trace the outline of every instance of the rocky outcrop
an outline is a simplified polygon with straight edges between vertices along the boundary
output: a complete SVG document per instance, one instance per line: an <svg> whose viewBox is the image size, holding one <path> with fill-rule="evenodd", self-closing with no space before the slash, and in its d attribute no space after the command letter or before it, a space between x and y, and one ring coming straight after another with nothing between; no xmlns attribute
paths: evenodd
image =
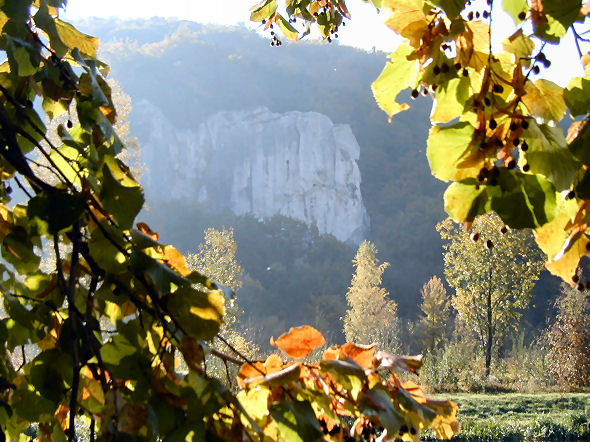
<svg viewBox="0 0 590 442"><path fill-rule="evenodd" d="M357 243L363 239L369 228L369 221L360 190L361 177L357 163L360 148L349 125L334 125L327 116L314 112L273 113L262 107L250 110L219 112L200 124L196 130L177 130L155 106L144 99L134 103L133 117L133 132L139 137L142 148L142 157L147 167L142 180L149 201L192 199L219 207L227 206L236 214L253 214L263 219L279 213L315 225L321 233L330 233L340 240Z"/></svg>

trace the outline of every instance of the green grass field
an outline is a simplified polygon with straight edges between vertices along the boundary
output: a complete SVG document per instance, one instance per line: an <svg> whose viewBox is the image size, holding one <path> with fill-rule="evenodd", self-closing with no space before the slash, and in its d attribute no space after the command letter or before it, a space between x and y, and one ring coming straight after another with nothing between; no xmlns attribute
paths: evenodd
<svg viewBox="0 0 590 442"><path fill-rule="evenodd" d="M554 441L583 440L590 441L590 393L551 393L529 394L470 394L450 393L436 396L448 398L459 404L459 419L462 429L454 440L463 441L506 441L529 440L550 440Z"/></svg>

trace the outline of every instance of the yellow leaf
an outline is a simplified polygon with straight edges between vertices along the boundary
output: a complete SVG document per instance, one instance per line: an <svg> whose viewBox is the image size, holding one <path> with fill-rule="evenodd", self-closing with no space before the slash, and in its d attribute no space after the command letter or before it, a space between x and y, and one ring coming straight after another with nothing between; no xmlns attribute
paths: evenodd
<svg viewBox="0 0 590 442"><path fill-rule="evenodd" d="M456 37L456 42L458 57L458 61L464 66L468 66L472 67L478 71L482 70L488 64L489 44L489 24L479 21L470 21L465 24L465 31L460 34Z"/></svg>
<svg viewBox="0 0 590 442"><path fill-rule="evenodd" d="M570 239L571 244L566 243L567 251L556 260L550 261L545 267L553 274L560 277L565 281L571 281L577 270L581 259L588 251L587 247L590 242L584 232L579 232Z"/></svg>
<svg viewBox="0 0 590 442"><path fill-rule="evenodd" d="M563 94L563 89L556 84L548 80L540 79L534 82L528 81L525 84L525 95L521 98L532 116L543 118L546 121L560 121L566 112L566 106Z"/></svg>
<svg viewBox="0 0 590 442"><path fill-rule="evenodd" d="M396 32L396 33L409 40L410 45L416 48L420 47L423 35L429 32L428 23L425 15L423 11L423 2L419 0L389 0L383 3L383 8L388 8L392 11L389 17L384 23Z"/></svg>
<svg viewBox="0 0 590 442"><path fill-rule="evenodd" d="M82 33L71 25L56 18L55 21L57 31L62 42L70 48L78 48L81 53L94 58L97 53L99 43L99 39Z"/></svg>

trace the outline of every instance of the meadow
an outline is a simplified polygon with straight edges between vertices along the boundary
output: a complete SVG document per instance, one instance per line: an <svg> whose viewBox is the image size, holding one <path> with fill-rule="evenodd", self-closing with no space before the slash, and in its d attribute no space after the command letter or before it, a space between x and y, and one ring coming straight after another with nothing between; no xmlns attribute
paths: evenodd
<svg viewBox="0 0 590 442"><path fill-rule="evenodd" d="M508 441L531 440L570 441L577 440L590 440L590 393L555 393L521 394L516 393L500 394L482 394L454 393L439 396L451 399L459 404L459 419L461 430L454 439L458 441ZM423 440L436 440L430 435Z"/></svg>

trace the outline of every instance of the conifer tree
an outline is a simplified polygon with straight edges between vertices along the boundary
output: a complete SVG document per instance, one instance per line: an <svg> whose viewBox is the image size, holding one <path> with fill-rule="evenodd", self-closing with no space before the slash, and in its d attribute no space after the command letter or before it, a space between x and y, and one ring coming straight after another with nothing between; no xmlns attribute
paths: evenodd
<svg viewBox="0 0 590 442"><path fill-rule="evenodd" d="M347 302L349 307L344 318L344 332L347 341L363 344L376 344L378 348L393 352L399 348L399 321L397 315L397 303L389 298L387 290L381 286L383 273L390 264L386 262L379 264L377 257L377 250L374 244L368 241L363 241L360 246L353 261L355 272L346 296Z"/></svg>

